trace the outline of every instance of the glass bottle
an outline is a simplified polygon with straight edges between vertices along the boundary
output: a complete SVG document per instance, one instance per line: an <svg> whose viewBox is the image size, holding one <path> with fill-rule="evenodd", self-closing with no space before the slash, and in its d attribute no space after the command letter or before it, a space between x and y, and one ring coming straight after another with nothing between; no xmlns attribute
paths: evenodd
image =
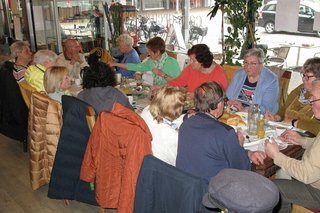
<svg viewBox="0 0 320 213"><path fill-rule="evenodd" d="M263 115L261 113L257 123L257 135L259 139L260 139L264 138L265 134L265 120Z"/></svg>
<svg viewBox="0 0 320 213"><path fill-rule="evenodd" d="M251 135L257 135L258 120L260 116L260 112L259 105L257 104L253 104L251 103L249 108L248 111L248 134Z"/></svg>

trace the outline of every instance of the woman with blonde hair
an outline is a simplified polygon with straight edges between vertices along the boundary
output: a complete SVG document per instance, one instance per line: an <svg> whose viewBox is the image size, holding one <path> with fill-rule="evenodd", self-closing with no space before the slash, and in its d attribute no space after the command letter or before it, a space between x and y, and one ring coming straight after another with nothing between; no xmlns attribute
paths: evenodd
<svg viewBox="0 0 320 213"><path fill-rule="evenodd" d="M150 105L145 108L141 114L141 116L147 124L152 134L153 139L152 142L152 147L153 155L158 158L174 166L176 161L178 138L178 130L183 120L183 114L182 114L186 97L186 93L184 88L175 87L171 87L167 86L160 89L155 95L152 100Z"/></svg>
<svg viewBox="0 0 320 213"><path fill-rule="evenodd" d="M71 78L68 73L68 69L66 67L58 66L54 66L52 67L47 69L47 70L44 74L44 87L49 97L61 103L61 99L62 95L64 95L68 88L70 88L71 84Z"/></svg>

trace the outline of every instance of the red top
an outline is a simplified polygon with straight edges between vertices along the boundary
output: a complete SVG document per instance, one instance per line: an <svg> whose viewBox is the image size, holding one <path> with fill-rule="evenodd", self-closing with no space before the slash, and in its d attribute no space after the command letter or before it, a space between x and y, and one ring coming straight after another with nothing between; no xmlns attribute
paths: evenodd
<svg viewBox="0 0 320 213"><path fill-rule="evenodd" d="M191 65L187 66L178 77L168 82L168 85L173 86L186 87L188 92L190 93L194 93L195 89L203 83L209 81L214 81L220 84L224 91L226 91L228 85L226 71L218 64L216 64L212 72L207 74L201 72L197 70L193 70Z"/></svg>

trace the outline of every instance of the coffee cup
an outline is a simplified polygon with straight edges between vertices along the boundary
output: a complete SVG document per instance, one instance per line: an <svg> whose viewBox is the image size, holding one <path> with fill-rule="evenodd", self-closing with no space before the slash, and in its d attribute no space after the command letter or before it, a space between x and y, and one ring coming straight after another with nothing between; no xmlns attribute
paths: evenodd
<svg viewBox="0 0 320 213"><path fill-rule="evenodd" d="M127 95L127 97L129 101L129 102L132 106L134 104L134 100L132 95L130 94L131 95Z"/></svg>
<svg viewBox="0 0 320 213"><path fill-rule="evenodd" d="M116 82L117 84L121 84L122 76L122 75L123 74L119 73L114 74L116 75Z"/></svg>

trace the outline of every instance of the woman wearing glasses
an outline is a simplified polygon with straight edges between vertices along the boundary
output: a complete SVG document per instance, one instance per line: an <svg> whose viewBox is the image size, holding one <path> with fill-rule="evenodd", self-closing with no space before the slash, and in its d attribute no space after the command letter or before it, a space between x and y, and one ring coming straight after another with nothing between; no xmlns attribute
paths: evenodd
<svg viewBox="0 0 320 213"><path fill-rule="evenodd" d="M235 73L235 75L230 84L227 90L226 94L229 100L227 105L237 108L238 111L246 111L246 109L251 103L258 104L262 113L269 111L276 113L278 109L278 98L279 88L278 77L270 70L263 66L264 58L264 54L263 50L256 48L248 50L244 57L244 67Z"/></svg>
<svg viewBox="0 0 320 213"><path fill-rule="evenodd" d="M296 88L289 94L287 98L284 106L279 109L278 113L274 115L270 111L265 113L266 118L273 121L282 121L291 124L292 126L300 128L308 131L316 135L317 135L320 130L320 123L314 118L311 106L309 102L310 95L312 83L315 79L320 78L320 58L315 57L307 60L304 64L302 68L302 79L303 83Z"/></svg>

